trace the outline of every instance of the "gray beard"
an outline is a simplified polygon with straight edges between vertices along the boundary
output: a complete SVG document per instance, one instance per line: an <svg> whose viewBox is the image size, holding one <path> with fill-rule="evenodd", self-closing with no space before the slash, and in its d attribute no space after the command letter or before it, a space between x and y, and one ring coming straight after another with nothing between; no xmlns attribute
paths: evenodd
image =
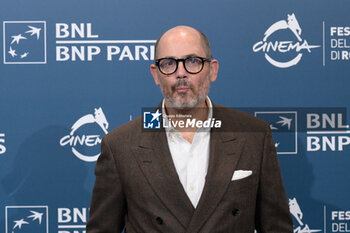
<svg viewBox="0 0 350 233"><path fill-rule="evenodd" d="M174 100L173 98L169 97L165 97L165 100L169 103L170 107L175 109L178 110L182 110L191 109L195 107L200 103L204 101L206 98L207 94L202 96L201 96L192 100L188 103L179 103L179 102Z"/></svg>
<svg viewBox="0 0 350 233"><path fill-rule="evenodd" d="M198 104L203 102L204 101L205 101L207 95L208 95L210 87L210 83L208 89L202 96L195 96L195 98L191 100L187 103L181 103L181 99L180 101L174 101L176 100L169 96L166 96L161 87L161 91L165 99L169 104L171 108L173 108L177 110L182 110L191 109L197 106ZM188 81L184 79L180 79L176 84L174 87L173 91L175 91L176 87L183 86L187 87L192 88L192 84L188 82ZM185 93L181 95L183 96L186 95Z"/></svg>

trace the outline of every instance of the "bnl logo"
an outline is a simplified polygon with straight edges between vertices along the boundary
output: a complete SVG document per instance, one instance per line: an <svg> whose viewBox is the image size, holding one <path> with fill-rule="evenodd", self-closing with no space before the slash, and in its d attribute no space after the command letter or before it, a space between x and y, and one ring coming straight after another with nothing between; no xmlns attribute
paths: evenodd
<svg viewBox="0 0 350 233"><path fill-rule="evenodd" d="M143 112L143 128L146 129L160 129L161 125L160 116L162 115L160 114L159 109L155 112Z"/></svg>
<svg viewBox="0 0 350 233"><path fill-rule="evenodd" d="M5 216L6 226L6 233L33 233L31 232L40 233L49 233L48 218L48 206L6 206Z"/></svg>
<svg viewBox="0 0 350 233"><path fill-rule="evenodd" d="M255 112L255 116L263 120L264 120L270 124L270 128L272 132L275 143L276 150L278 154L297 154L297 112L293 111L263 111L259 112Z"/></svg>
<svg viewBox="0 0 350 233"><path fill-rule="evenodd" d="M46 21L3 21L3 60L4 64L46 64Z"/></svg>

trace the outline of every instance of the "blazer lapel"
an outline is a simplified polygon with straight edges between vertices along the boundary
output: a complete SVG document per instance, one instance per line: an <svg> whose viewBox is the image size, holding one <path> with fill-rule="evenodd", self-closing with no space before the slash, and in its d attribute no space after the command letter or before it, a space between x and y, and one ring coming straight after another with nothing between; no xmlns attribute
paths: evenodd
<svg viewBox="0 0 350 233"><path fill-rule="evenodd" d="M169 149L164 129L157 132L143 132L139 146L136 146L132 148L136 159L139 165L152 188L156 194L163 203L185 228L187 228L195 210L190 200L185 192L177 174Z"/></svg>
<svg viewBox="0 0 350 233"><path fill-rule="evenodd" d="M207 220L220 202L231 181L232 176L241 154L245 138L240 138L237 134L230 132L216 132L212 129L210 144L210 154L208 172L207 171L206 182L202 194L196 209L186 232L191 233L198 232L202 226Z"/></svg>

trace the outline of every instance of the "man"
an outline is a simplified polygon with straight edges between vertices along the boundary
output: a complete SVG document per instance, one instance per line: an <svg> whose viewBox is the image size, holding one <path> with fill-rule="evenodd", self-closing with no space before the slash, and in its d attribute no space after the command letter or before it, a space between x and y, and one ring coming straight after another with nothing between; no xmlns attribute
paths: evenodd
<svg viewBox="0 0 350 233"><path fill-rule="evenodd" d="M155 54L156 60L151 66L151 72L156 84L160 86L164 99L157 109L165 114L164 119L166 123L180 121L182 117L186 119L200 121L215 119L221 122L218 128L201 127L197 125L185 129L173 124L167 128L148 132L142 128L142 119L138 118L112 131L103 138L101 145L101 154L95 168L96 179L87 227L87 233L121 232L124 228L127 233L149 233L153 232L176 233L214 233L218 232L229 233L253 233L255 228L258 232L271 233L293 233L292 222L269 125L258 119L230 108L215 105L207 96L211 82L216 81L218 70L218 60L212 59L209 43L205 35L195 29L184 26L178 26L167 31L157 41Z"/></svg>

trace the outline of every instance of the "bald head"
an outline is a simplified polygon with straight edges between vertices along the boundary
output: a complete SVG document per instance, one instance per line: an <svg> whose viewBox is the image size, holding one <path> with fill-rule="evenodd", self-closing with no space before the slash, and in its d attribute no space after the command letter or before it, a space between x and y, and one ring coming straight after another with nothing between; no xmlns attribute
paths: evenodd
<svg viewBox="0 0 350 233"><path fill-rule="evenodd" d="M203 49L207 58L211 58L212 56L211 50L210 46L209 41L205 34L194 28L187 26L177 26L175 27L170 29L162 34L158 39L155 45L155 59L161 58L158 56L163 46L170 46L171 41L181 39L185 40L190 37L198 40L198 43L201 43L201 46Z"/></svg>

